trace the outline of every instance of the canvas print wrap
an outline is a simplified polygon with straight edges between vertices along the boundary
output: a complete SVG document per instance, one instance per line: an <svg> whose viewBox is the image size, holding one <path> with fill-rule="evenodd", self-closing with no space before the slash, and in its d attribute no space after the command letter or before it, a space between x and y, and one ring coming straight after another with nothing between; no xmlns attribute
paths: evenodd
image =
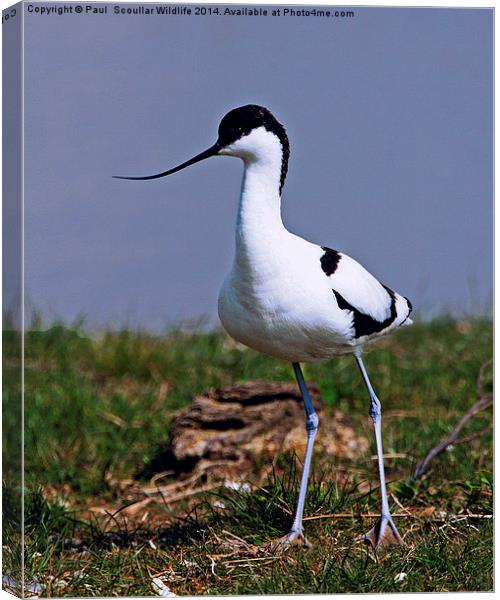
<svg viewBox="0 0 500 600"><path fill-rule="evenodd" d="M493 9L378 7L60 2L22 2L3 10L4 179L3 184L3 333L4 337L3 444L3 588L19 596L146 596L481 591L493 589L492 361Z"/></svg>

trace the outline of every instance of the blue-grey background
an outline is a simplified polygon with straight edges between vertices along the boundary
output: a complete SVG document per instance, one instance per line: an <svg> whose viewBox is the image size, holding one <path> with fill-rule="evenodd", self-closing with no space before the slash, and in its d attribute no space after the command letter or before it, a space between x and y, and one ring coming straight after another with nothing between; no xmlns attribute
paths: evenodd
<svg viewBox="0 0 500 600"><path fill-rule="evenodd" d="M112 179L112 174L137 175L156 173L189 158L213 143L220 118L231 108L250 102L267 106L288 128L292 151L282 205L286 227L308 239L349 253L387 284L409 297L423 317L451 310L457 313L486 311L490 307L492 287L492 10L355 8L355 17L343 19L248 17L68 15L51 17L26 14L25 87L26 164L25 211L26 299L46 316L72 319L83 313L92 327L127 323L155 328L204 316L215 325L218 289L232 262L234 227L242 168L237 159L213 158L169 178L150 182L129 182Z"/></svg>

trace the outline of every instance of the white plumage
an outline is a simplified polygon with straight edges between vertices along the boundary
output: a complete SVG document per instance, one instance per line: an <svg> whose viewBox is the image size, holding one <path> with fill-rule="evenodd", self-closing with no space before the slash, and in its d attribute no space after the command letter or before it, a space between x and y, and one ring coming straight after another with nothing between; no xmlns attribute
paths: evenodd
<svg viewBox="0 0 500 600"><path fill-rule="evenodd" d="M224 149L223 154L241 157L244 162L244 173L236 229L236 253L232 269L225 281L219 296L219 314L222 324L233 338L261 352L293 362L312 362L351 352L357 347L409 321L410 305L404 297L389 291L358 263L347 255L317 246L288 231L282 224L280 184L283 156L282 143L274 133L261 126ZM327 269L325 257L336 263L335 268Z"/></svg>

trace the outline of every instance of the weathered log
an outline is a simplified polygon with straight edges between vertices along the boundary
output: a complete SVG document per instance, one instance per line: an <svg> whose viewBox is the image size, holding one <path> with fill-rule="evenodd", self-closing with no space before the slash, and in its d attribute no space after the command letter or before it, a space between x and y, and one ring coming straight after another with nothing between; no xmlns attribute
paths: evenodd
<svg viewBox="0 0 500 600"><path fill-rule="evenodd" d="M179 413L172 423L169 450L171 461L168 467L176 469L176 465L188 465L190 470L201 464L223 462L226 466L232 466L231 472L246 472L258 455L272 462L278 453L293 450L302 458L305 448L305 415L302 400L297 386L293 383L275 383L255 381L217 390L211 390L194 398L190 406ZM319 390L316 385L310 383L309 388L312 401L320 419L320 428L317 441L317 452L348 458L352 458L367 448L367 440L356 434L349 419L339 411L327 416Z"/></svg>

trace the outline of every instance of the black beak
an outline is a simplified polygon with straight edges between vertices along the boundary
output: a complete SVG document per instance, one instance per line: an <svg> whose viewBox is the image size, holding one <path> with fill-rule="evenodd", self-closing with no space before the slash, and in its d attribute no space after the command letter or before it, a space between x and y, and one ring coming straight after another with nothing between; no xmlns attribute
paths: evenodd
<svg viewBox="0 0 500 600"><path fill-rule="evenodd" d="M187 161L171 169L161 173L153 175L140 177L136 177L114 176L113 177L118 179L135 180L151 180L159 178L170 175L209 157L217 155L221 147L219 143L215 143L215 144L203 152L199 154Z"/></svg>

